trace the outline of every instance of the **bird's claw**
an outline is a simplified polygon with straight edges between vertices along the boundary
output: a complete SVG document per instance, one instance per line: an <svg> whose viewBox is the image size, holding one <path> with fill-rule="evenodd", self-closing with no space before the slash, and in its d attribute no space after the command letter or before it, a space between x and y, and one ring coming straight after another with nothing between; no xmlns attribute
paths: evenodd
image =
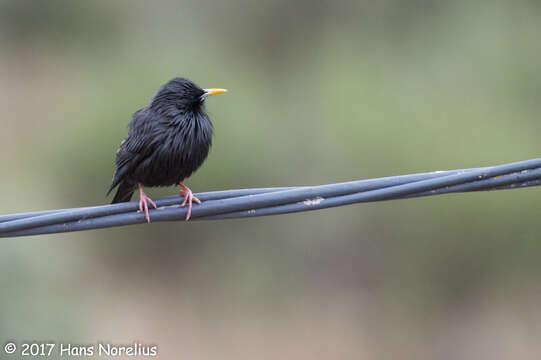
<svg viewBox="0 0 541 360"><path fill-rule="evenodd" d="M197 202L195 203L199 204L202 202L196 197L195 197L190 189L182 184L177 185L183 189L179 191L179 195L184 197L184 199L180 206L183 207L187 204L188 204L188 208L186 217L186 221L188 221L189 220L191 216L192 202Z"/></svg>
<svg viewBox="0 0 541 360"><path fill-rule="evenodd" d="M141 186L140 188L140 194L139 209L142 213L144 211L147 222L150 223L150 219L148 207L148 203L149 203L156 209L158 208L157 207L154 201L145 194Z"/></svg>

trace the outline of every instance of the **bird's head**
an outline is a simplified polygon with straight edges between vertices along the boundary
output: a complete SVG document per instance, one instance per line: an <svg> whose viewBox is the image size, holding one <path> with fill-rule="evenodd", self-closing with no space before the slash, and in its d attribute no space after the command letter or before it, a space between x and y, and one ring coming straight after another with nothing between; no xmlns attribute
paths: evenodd
<svg viewBox="0 0 541 360"><path fill-rule="evenodd" d="M190 111L195 112L203 110L204 102L208 96L227 92L227 90L215 88L207 89L202 89L193 82L185 78L174 78L160 88L151 101L150 107L162 113L173 116L177 113Z"/></svg>

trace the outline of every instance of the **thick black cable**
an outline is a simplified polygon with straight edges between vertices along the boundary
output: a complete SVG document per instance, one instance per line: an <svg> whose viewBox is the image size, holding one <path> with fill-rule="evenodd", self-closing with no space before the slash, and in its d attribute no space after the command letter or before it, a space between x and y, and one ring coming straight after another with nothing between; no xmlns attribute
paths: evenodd
<svg viewBox="0 0 541 360"><path fill-rule="evenodd" d="M101 217L136 211L138 208L138 202L130 202L110 205L70 209L62 211L50 211L11 215L0 217L0 233L4 233L41 226L55 224L64 223L75 220L82 220L95 217ZM443 176L450 173L456 173L459 171L447 171L389 177L377 179L355 181L328 185L323 185L331 189L331 193L340 194L344 194L391 186L420 180L428 178ZM196 194L201 201L217 200L245 196L279 192L280 191L306 189L311 187L291 187L287 188L273 188L251 189L220 191ZM181 199L177 196L174 196L156 200L157 207L165 207L179 204ZM155 211L151 209L151 214Z"/></svg>
<svg viewBox="0 0 541 360"><path fill-rule="evenodd" d="M533 170L528 170L519 175L514 174L505 175L497 178L491 178L475 182L475 187L470 183L455 185L444 188L422 192L395 198L392 199L402 199L454 193L513 189L537 186L541 186L541 168ZM232 219L259 216L265 216L323 209L338 206L347 205L347 196L340 196L327 199L318 198L310 199L302 202L259 209L227 213L200 218L204 220ZM353 197L350 203L372 202L390 200L388 199L371 199L361 200L357 197Z"/></svg>
<svg viewBox="0 0 541 360"><path fill-rule="evenodd" d="M541 158L503 165L490 167L397 176L335 184L289 188L245 189L196 194L204 203L193 207L192 219L218 219L262 216L319 209L361 202L376 201L443 194L447 193L505 189L530 186L537 186L541 184ZM135 211L138 206L137 202L84 208L48 211L0 216L0 237L19 236L84 230L141 223L145 222L144 215ZM186 215L186 209L178 207L179 197L169 197L156 201L160 208L150 212L152 222L182 220Z"/></svg>

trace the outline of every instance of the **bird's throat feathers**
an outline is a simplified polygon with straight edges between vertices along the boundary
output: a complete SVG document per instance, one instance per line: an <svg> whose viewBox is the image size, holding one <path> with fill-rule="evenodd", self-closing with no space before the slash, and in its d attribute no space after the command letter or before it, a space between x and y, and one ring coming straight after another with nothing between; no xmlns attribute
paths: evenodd
<svg viewBox="0 0 541 360"><path fill-rule="evenodd" d="M173 141L175 147L185 144L188 149L191 145L198 149L200 147L207 148L206 153L210 147L213 131L213 127L205 110L205 91L192 82L184 78L175 78L164 85L159 89L152 99L149 106L150 111L156 114L153 118L159 122L157 128L174 130L169 135L176 140Z"/></svg>

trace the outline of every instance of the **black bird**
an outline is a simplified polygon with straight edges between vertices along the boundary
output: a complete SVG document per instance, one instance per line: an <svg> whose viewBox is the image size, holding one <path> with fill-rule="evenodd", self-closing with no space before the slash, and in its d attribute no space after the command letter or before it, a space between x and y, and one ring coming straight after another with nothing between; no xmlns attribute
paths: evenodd
<svg viewBox="0 0 541 360"><path fill-rule="evenodd" d="M159 89L152 99L149 105L136 112L129 124L129 133L122 142L116 154L116 169L108 194L118 185L118 189L112 203L128 202L138 186L140 193L139 210L144 211L147 222L150 222L148 202L156 209L156 204L143 192L143 186L163 186L178 185L181 189L178 194L184 197L181 207L188 204L187 221L191 215L192 202L201 203L182 182L201 166L209 153L213 132L213 126L205 110L205 101L208 96L226 92L226 89L202 89L190 80L183 78L174 78Z"/></svg>

